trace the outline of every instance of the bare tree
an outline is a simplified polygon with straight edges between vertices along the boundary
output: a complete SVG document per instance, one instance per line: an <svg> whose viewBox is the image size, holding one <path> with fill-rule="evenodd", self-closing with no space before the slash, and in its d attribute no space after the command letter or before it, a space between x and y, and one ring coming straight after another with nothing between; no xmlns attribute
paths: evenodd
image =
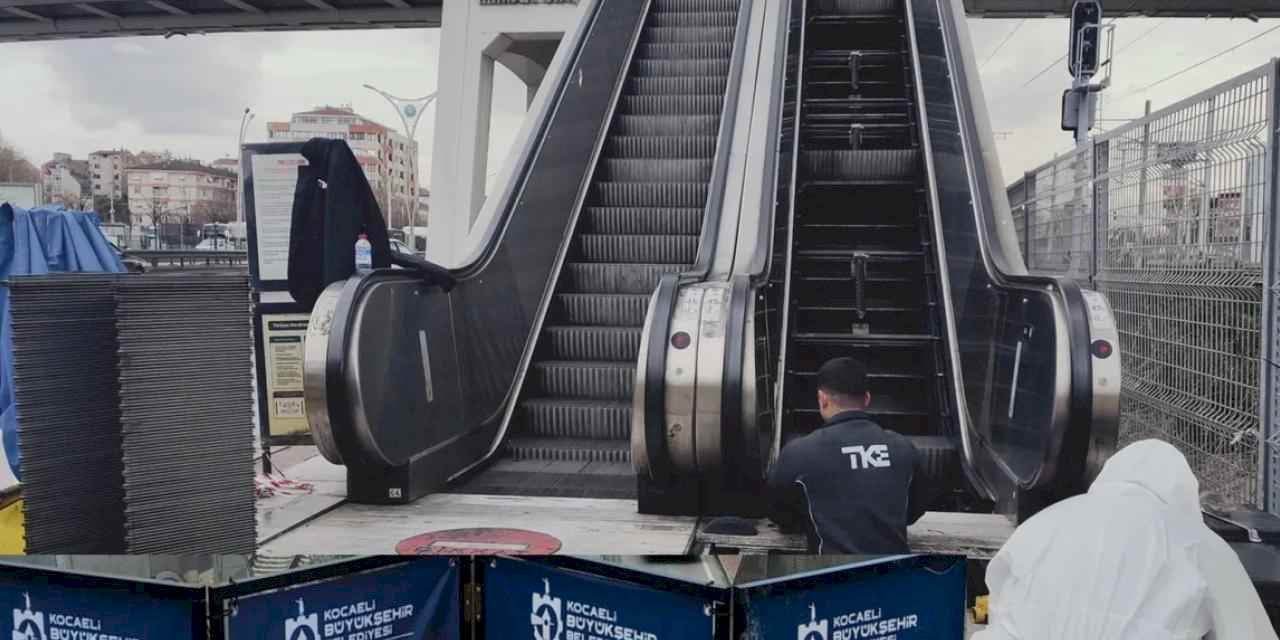
<svg viewBox="0 0 1280 640"><path fill-rule="evenodd" d="M8 182L29 183L39 182L40 178L39 170L15 147L6 142L2 135L0 135L0 181Z"/></svg>

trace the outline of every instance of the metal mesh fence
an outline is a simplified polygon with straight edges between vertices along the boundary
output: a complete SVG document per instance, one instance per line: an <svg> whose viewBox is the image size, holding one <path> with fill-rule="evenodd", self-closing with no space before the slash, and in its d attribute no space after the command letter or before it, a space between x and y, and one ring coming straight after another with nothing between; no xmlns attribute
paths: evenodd
<svg viewBox="0 0 1280 640"><path fill-rule="evenodd" d="M1274 95L1277 66L1272 63L1097 138L1089 146L1041 166L1009 190L1015 217L1024 217L1026 262L1032 272L1063 274L1087 282L1110 299L1120 330L1124 372L1121 401L1121 443L1154 436L1179 446L1199 476L1206 503L1221 507L1262 503L1259 488L1260 445L1267 435L1261 416L1259 374L1262 369L1265 230L1274 185L1272 152L1276 127Z"/></svg>

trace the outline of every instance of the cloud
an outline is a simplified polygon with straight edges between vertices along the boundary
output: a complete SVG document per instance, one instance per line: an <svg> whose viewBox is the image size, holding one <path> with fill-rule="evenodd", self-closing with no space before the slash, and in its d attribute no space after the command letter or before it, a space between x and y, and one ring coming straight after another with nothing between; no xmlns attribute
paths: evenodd
<svg viewBox="0 0 1280 640"><path fill-rule="evenodd" d="M264 80L259 63L271 44L266 39L216 35L194 35L169 38L141 38L53 42L44 44L53 96L73 106L70 110L74 125L87 130L113 129L121 125L134 125L143 135L204 135L220 133L236 125L237 115Z"/></svg>

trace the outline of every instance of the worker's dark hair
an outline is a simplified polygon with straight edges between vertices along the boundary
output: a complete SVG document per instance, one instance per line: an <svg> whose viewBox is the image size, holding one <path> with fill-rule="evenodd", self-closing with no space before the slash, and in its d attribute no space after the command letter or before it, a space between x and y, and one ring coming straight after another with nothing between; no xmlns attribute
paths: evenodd
<svg viewBox="0 0 1280 640"><path fill-rule="evenodd" d="M867 384L867 374L865 366L856 359L848 357L842 357L829 360L818 370L815 385L817 389L845 400L861 403L868 389Z"/></svg>

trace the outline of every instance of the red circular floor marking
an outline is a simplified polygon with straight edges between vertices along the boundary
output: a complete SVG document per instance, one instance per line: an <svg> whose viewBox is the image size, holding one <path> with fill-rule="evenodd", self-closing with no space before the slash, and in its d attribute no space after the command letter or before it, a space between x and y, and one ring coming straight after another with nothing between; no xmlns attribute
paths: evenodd
<svg viewBox="0 0 1280 640"><path fill-rule="evenodd" d="M563 544L559 539L543 533L525 530L502 528L464 528L423 533L403 540L396 545L396 553L402 555L545 555L557 553Z"/></svg>

